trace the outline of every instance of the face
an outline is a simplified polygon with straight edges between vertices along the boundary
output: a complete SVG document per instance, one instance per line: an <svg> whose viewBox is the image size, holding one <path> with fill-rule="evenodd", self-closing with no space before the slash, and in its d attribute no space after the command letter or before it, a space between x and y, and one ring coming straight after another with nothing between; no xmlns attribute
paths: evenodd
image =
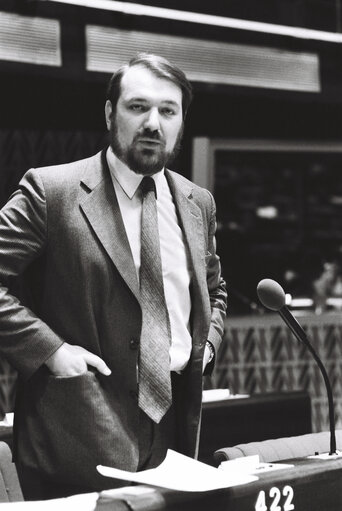
<svg viewBox="0 0 342 511"><path fill-rule="evenodd" d="M180 144L183 128L182 103L182 91L178 86L169 80L156 77L151 71L141 66L134 66L127 71L122 78L121 85L121 93L116 106L116 113L113 112L111 102L107 101L105 110L107 126L110 131L110 141L114 152L130 169L139 174L151 175L161 170L178 149Z"/></svg>

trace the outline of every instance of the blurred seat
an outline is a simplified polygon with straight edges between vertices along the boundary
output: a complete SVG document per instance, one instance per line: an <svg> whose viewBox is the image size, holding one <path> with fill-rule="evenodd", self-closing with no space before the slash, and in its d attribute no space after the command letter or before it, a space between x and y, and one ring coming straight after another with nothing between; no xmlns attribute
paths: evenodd
<svg viewBox="0 0 342 511"><path fill-rule="evenodd" d="M260 462L271 462L303 457L307 456L330 451L330 432L322 432L318 433L314 433L297 436L287 437L237 445L233 447L222 448L214 452L215 465L219 465L221 462L245 456L255 455L259 455ZM336 444L338 450L342 450L342 430L336 430Z"/></svg>
<svg viewBox="0 0 342 511"><path fill-rule="evenodd" d="M0 442L0 502L9 502L22 501L24 500L19 481L17 471L15 465L12 460L12 454L8 444L4 442Z"/></svg>

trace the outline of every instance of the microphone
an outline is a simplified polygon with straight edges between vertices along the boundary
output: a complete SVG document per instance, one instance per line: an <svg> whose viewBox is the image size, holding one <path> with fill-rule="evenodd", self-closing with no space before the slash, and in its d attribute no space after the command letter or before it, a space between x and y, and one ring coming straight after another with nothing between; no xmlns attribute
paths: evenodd
<svg viewBox="0 0 342 511"><path fill-rule="evenodd" d="M304 343L311 353L316 361L323 376L327 392L329 409L330 437L330 450L329 455L333 455L336 454L336 446L335 423L333 397L330 382L325 367L307 337L305 332L286 306L285 301L285 292L279 283L271 279L262 279L257 286L257 292L260 302L267 308L278 313L298 340Z"/></svg>

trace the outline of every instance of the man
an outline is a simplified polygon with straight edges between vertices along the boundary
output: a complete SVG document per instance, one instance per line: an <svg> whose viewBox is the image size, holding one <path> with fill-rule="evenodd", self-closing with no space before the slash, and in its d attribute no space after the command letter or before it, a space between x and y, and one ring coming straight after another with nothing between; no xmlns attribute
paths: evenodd
<svg viewBox="0 0 342 511"><path fill-rule="evenodd" d="M21 181L18 189L0 213L0 350L19 372L14 433L14 454L26 498L49 498L116 486L115 482L96 474L96 464L102 464L132 471L158 466L170 447L195 458L198 446L203 370L210 371L222 336L226 302L225 285L221 277L219 259L215 251L215 206L211 194L164 167L179 147L185 115L191 99L191 88L183 72L161 57L141 53L113 75L109 85L105 112L107 127L110 133L110 147L95 156L66 165L29 170ZM29 308L20 303L8 290L12 277L25 272L32 295Z"/></svg>

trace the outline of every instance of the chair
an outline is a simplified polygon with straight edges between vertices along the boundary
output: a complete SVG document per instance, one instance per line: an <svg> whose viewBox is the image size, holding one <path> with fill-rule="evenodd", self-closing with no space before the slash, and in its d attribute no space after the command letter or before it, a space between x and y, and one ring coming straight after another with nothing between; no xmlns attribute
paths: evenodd
<svg viewBox="0 0 342 511"><path fill-rule="evenodd" d="M7 502L22 501L24 500L19 481L17 471L15 465L12 460L12 454L10 449L7 443L0 441L0 502Z"/></svg>
<svg viewBox="0 0 342 511"><path fill-rule="evenodd" d="M329 452L330 448L330 432L322 432L318 433L313 433L299 436L287 437L237 445L233 447L222 448L214 452L215 464L218 466L221 462L245 456L258 455L261 462L271 462L303 457L320 453ZM342 450L342 430L336 430L336 444L338 450Z"/></svg>

